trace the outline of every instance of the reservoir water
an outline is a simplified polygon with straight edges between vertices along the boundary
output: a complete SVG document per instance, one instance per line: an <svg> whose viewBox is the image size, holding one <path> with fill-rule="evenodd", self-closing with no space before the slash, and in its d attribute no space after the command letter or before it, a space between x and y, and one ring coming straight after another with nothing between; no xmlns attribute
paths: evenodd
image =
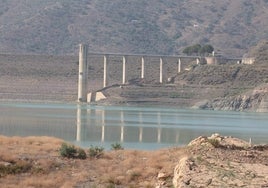
<svg viewBox="0 0 268 188"><path fill-rule="evenodd" d="M236 137L246 140L252 139L253 144L268 143L268 113L231 112L221 111L210 111L186 109L181 109L165 107L116 106L81 105L73 104L32 103L4 102L0 102L0 135L13 136L51 136L63 139L76 145L87 148L91 145L96 146L102 146L107 149L111 148L111 144L120 143L124 148L149 150L167 147L180 146L188 144L191 140L199 136L204 135L209 136L214 133Z"/></svg>

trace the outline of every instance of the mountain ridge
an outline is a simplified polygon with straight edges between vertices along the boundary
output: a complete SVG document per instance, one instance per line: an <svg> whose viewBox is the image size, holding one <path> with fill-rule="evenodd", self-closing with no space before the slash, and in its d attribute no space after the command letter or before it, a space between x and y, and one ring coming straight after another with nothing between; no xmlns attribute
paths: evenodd
<svg viewBox="0 0 268 188"><path fill-rule="evenodd" d="M242 57L247 50L261 40L268 38L268 0L239 0L235 1L225 0L219 2L215 0L202 1L198 0L186 1L186 0L175 2L171 0L152 0L148 1L142 0L135 2L128 0L123 1L119 0L114 0L113 3L107 0L100 1L94 0L83 0L78 2L74 0L67 1L61 0L54 1L50 0L46 1L37 0L33 2L29 0L22 1L16 0L2 0L0 3L0 53L23 53L46 54L72 54L77 53L78 43L88 43L90 51L97 52L132 53L161 54L165 55L180 54L184 47L197 43L213 45L217 53L228 56L238 56Z"/></svg>

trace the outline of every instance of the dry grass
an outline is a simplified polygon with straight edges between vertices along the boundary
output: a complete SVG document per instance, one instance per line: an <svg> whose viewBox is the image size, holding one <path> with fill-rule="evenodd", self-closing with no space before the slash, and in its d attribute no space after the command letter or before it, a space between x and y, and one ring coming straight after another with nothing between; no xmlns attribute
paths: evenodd
<svg viewBox="0 0 268 188"><path fill-rule="evenodd" d="M8 163L22 161L22 164L31 165L27 172L18 172L14 174L8 174L0 179L0 184L9 187L50 187L73 187L77 186L98 187L107 187L116 185L126 187L154 187L157 181L157 176L160 171L172 175L174 167L183 153L183 149L167 149L156 151L143 151L129 150L105 151L103 155L99 158L87 158L86 160L72 159L68 159L60 157L58 149L59 149L63 141L55 138L43 137L29 137L25 138L15 137L8 137L0 136L0 163Z"/></svg>
<svg viewBox="0 0 268 188"><path fill-rule="evenodd" d="M191 170L191 176L201 182L210 176L215 177L211 183L216 186L215 182L223 182L222 177L224 177L224 185L232 185L232 181L235 180L241 185L254 181L251 185L264 185L265 181L264 174L268 174L267 163L267 149L261 151L248 148L248 150L236 149L232 149L225 147L216 148L212 147L197 146L193 147L164 149L153 151L120 150L116 151L105 151L100 158L88 158L84 160L64 158L60 156L58 149L63 141L58 139L45 137L31 137L25 138L0 136L0 170L6 167L12 170L1 174L0 181L1 186L6 187L39 187L43 188L62 187L96 187L100 188L115 187L155 187L159 179L156 177L161 173L165 174L165 182L172 187L172 179L174 174L174 168L182 158L192 156L192 161L196 165L192 168L197 168L203 175L196 176L196 170ZM249 176L248 179L239 178L245 175ZM233 172L236 167L239 172ZM252 173L248 173L250 169ZM254 167L259 166L259 168Z"/></svg>

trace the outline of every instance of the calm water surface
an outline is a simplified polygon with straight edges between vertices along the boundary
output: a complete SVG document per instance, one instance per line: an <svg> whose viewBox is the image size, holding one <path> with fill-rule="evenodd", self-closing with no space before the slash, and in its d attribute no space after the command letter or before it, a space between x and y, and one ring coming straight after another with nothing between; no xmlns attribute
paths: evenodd
<svg viewBox="0 0 268 188"><path fill-rule="evenodd" d="M109 150L111 144L118 142L122 144L124 148L142 149L151 150L166 147L186 145L193 139L201 135L210 135L216 132L222 135L229 135L246 140L252 139L253 144L268 143L268 113L247 113L235 112L207 111L158 107L113 106L79 105L73 104L14 103L0 102L0 134L10 136L52 136L60 138L86 148L92 145L102 146Z"/></svg>

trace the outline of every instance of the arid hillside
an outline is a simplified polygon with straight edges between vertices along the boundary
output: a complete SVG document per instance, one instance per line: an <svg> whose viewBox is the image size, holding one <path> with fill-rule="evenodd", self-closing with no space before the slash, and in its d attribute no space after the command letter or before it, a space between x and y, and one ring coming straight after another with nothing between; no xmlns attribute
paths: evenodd
<svg viewBox="0 0 268 188"><path fill-rule="evenodd" d="M72 0L67 1L61 0L45 0L47 1L37 0L33 1L29 0L24 1L16 0L2 0L0 4L0 53L17 53L58 54L74 54L79 43L87 43L90 47L90 51L105 52L130 53L161 54L180 54L186 46L198 43L203 44L210 44L214 46L217 53L228 56L238 56L242 57L246 51L260 40L268 38L268 4L267 0L235 0L237 1L225 0L220 1L212 0L201 1L199 0L183 1L164 0L141 0L137 1L125 0L114 0L113 2L106 0L99 1L95 0L84 0L80 1Z"/></svg>

